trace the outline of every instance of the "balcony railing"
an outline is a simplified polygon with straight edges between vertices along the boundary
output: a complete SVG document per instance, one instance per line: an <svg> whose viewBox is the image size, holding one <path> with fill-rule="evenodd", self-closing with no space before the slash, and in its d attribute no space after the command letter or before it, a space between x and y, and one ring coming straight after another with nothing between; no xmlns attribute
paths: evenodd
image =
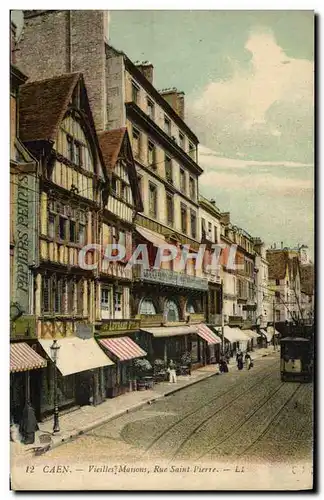
<svg viewBox="0 0 324 500"><path fill-rule="evenodd" d="M206 278L196 277L166 269L161 269L155 270L145 269L141 266L137 267L134 266L133 271L133 276L135 280L139 280L147 282L159 283L161 284L180 287L192 289L203 290L208 290L208 282Z"/></svg>

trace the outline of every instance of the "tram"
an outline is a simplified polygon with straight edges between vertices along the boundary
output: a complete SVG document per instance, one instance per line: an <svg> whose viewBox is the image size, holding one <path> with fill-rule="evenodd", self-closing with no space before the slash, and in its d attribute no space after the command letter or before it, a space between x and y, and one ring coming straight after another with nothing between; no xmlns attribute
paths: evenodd
<svg viewBox="0 0 324 500"><path fill-rule="evenodd" d="M313 355L312 342L310 339L301 337L285 337L280 340L281 365L281 381L288 381L309 382L312 380L313 364Z"/></svg>

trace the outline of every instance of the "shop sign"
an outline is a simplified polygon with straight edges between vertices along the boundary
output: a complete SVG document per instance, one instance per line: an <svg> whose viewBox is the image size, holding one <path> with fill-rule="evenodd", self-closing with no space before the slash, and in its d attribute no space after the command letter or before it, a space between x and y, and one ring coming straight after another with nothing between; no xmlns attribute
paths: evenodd
<svg viewBox="0 0 324 500"><path fill-rule="evenodd" d="M108 320L103 323L100 328L100 333L114 331L120 331L135 330L139 329L140 325L140 321L138 320L130 319L132 320Z"/></svg>

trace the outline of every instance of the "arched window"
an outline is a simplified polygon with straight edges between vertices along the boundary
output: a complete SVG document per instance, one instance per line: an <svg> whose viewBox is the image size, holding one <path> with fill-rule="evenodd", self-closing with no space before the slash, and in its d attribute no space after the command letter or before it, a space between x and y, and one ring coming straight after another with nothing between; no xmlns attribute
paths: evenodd
<svg viewBox="0 0 324 500"><path fill-rule="evenodd" d="M154 315L156 314L156 310L153 302L152 299L146 299L146 298L142 300L139 307L139 314L148 315Z"/></svg>
<svg viewBox="0 0 324 500"><path fill-rule="evenodd" d="M186 312L189 314L194 314L196 312L195 309L194 304L190 301L188 301L186 307Z"/></svg>
<svg viewBox="0 0 324 500"><path fill-rule="evenodd" d="M168 322L176 322L180 321L180 315L178 306L175 301L170 300L166 303L165 308L165 315Z"/></svg>

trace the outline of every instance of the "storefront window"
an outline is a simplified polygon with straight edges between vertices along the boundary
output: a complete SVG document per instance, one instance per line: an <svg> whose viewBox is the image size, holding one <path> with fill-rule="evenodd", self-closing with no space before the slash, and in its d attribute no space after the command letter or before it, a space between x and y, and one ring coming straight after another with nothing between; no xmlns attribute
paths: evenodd
<svg viewBox="0 0 324 500"><path fill-rule="evenodd" d="M167 302L165 308L165 314L168 322L176 322L180 321L180 314L179 309L177 305L177 303L171 300Z"/></svg>
<svg viewBox="0 0 324 500"><path fill-rule="evenodd" d="M199 355L198 344L198 340L192 340L191 354L192 362L193 363L195 363L199 361Z"/></svg>
<svg viewBox="0 0 324 500"><path fill-rule="evenodd" d="M186 306L187 313L192 314L196 313L195 312L195 309L193 304L191 303L193 302L188 302L187 304L187 308Z"/></svg>
<svg viewBox="0 0 324 500"><path fill-rule="evenodd" d="M143 299L141 302L139 309L139 314L148 315L154 315L156 314L156 310L152 300L150 299Z"/></svg>

